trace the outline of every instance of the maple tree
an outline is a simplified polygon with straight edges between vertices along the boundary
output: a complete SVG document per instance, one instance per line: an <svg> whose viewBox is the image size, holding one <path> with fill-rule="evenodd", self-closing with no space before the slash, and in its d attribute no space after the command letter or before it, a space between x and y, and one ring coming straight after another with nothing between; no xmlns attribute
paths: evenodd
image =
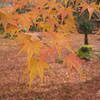
<svg viewBox="0 0 100 100"><path fill-rule="evenodd" d="M82 70L80 64L83 61L78 58L77 57L70 44L71 42L71 37L70 35L74 33L77 34L77 23L75 19L77 16L74 15L78 13L80 16L87 10L89 14L89 20L90 20L94 12L100 12L100 5L94 1L90 3L90 1L88 4L88 0L2 0L2 2L6 2L11 3L10 6L5 6L0 8L0 24L2 24L4 28L4 33L9 33L13 37L16 33L17 37L16 36L15 41L21 46L21 50L19 51L18 55L23 53L24 51L27 55L27 59L26 63L27 65L25 73L29 73L29 80L30 78L29 84L31 85L33 79L37 76L38 76L42 79L43 79L44 73L45 68L49 68L49 64L48 59L53 59L51 60L55 61L56 57L60 57L64 59L64 64L67 66L69 75L70 73L72 68L76 69L77 73L82 76ZM30 34L30 29L32 25L36 26L39 30L39 32L31 33ZM63 56L63 49L67 49L69 53L69 55ZM22 31L25 30L25 32Z"/></svg>

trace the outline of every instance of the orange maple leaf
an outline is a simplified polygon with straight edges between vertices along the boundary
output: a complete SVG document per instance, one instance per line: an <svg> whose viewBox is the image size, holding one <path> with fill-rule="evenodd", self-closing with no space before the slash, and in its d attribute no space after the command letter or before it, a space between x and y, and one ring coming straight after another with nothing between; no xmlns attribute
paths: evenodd
<svg viewBox="0 0 100 100"><path fill-rule="evenodd" d="M69 17L73 15L73 11L74 11L72 7L64 8L65 7L61 8L60 8L59 12L60 12L62 18L62 22L67 15Z"/></svg>
<svg viewBox="0 0 100 100"><path fill-rule="evenodd" d="M91 19L92 14L93 16L94 11L98 11L97 8L97 4L95 2L88 4L89 3L85 3L78 6L81 7L82 7L80 15L85 11L87 10L89 13L89 19Z"/></svg>
<svg viewBox="0 0 100 100"><path fill-rule="evenodd" d="M82 70L81 63L85 62L86 61L82 60L75 55L77 54L70 54L69 56L65 57L64 62L66 66L67 64L67 68L69 76L70 77L71 70L74 69L75 69L82 79L83 77L84 79L84 75Z"/></svg>

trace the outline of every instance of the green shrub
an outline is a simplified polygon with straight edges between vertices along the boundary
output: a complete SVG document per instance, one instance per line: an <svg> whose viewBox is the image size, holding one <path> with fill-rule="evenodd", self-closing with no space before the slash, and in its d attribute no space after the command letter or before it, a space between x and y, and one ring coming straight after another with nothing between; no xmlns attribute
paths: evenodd
<svg viewBox="0 0 100 100"><path fill-rule="evenodd" d="M0 34L3 34L4 30L3 26L4 25L0 24Z"/></svg>
<svg viewBox="0 0 100 100"><path fill-rule="evenodd" d="M92 51L92 47L89 45L85 45L81 46L77 52L78 57L85 60L90 60L91 58Z"/></svg>
<svg viewBox="0 0 100 100"><path fill-rule="evenodd" d="M77 23L77 27L80 33L85 34L91 34L95 26L93 21L88 19L89 15L88 17L88 13L84 12L86 13L82 13L84 14L80 16L78 14L76 18Z"/></svg>
<svg viewBox="0 0 100 100"><path fill-rule="evenodd" d="M54 61L59 64L63 64L63 59L62 58L58 58Z"/></svg>
<svg viewBox="0 0 100 100"><path fill-rule="evenodd" d="M21 9L16 9L16 12L20 14L27 12L31 11L30 10L30 9L23 8Z"/></svg>
<svg viewBox="0 0 100 100"><path fill-rule="evenodd" d="M4 37L5 38L10 38L12 36L8 33L6 33Z"/></svg>
<svg viewBox="0 0 100 100"><path fill-rule="evenodd" d="M80 29L82 33L87 34L92 33L93 27L90 21L84 21L79 24L79 29Z"/></svg>
<svg viewBox="0 0 100 100"><path fill-rule="evenodd" d="M6 33L4 36L4 38L14 39L18 36L16 34L12 36L10 33Z"/></svg>
<svg viewBox="0 0 100 100"><path fill-rule="evenodd" d="M41 30L37 27L39 26L36 26L34 23L30 28L30 31L33 32L39 32Z"/></svg>
<svg viewBox="0 0 100 100"><path fill-rule="evenodd" d="M34 98L36 99L32 99L35 100L43 100L39 98Z"/></svg>

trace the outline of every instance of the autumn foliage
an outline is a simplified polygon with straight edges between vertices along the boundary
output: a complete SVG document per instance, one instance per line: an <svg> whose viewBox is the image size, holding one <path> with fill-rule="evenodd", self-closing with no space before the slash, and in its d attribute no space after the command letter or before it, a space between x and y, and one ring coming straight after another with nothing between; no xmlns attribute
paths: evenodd
<svg viewBox="0 0 100 100"><path fill-rule="evenodd" d="M85 11L87 11L89 16L89 20L91 20L91 18L94 12L100 12L100 5L96 4L96 1L92 2L90 2L87 0L2 0L2 2L9 2L12 4L9 6L5 6L1 8L0 9L0 24L2 24L4 28L4 33L8 33L12 36L17 35L16 39L14 40L20 44L21 49L18 54L18 55L24 53L24 51L27 55L27 59L26 64L27 66L25 72L29 74L30 84L31 84L33 79L37 76L38 76L42 79L43 79L44 73L45 68L49 68L49 62L48 60L52 59L54 62L57 56L64 59L64 63L63 64L67 66L68 70L65 70L70 74L72 68L74 68L78 73L78 74L82 76L82 70L80 64L82 62L78 57L77 59L76 55L71 47L70 43L72 42L70 34L77 34L77 23L75 19L77 14L81 16ZM33 25L37 27L39 31L38 32L30 33L30 29ZM63 55L63 49L67 49L65 50L68 51L68 55Z"/></svg>

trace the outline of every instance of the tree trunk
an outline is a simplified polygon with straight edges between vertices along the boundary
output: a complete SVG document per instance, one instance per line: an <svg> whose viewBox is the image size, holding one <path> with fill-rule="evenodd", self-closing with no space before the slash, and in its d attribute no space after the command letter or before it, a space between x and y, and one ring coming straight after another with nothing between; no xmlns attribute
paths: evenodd
<svg viewBox="0 0 100 100"><path fill-rule="evenodd" d="M89 34L85 33L84 40L84 45L88 45L89 44L88 41L88 35Z"/></svg>
<svg viewBox="0 0 100 100"><path fill-rule="evenodd" d="M95 2L99 5L100 4L100 0L98 0Z"/></svg>

